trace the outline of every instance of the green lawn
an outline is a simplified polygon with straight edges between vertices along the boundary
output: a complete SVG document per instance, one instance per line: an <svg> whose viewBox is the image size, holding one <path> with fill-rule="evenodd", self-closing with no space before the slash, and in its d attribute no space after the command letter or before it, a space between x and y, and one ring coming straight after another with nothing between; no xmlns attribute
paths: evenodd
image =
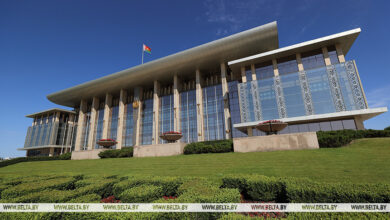
<svg viewBox="0 0 390 220"><path fill-rule="evenodd" d="M173 176L203 176L211 178L218 178L226 174L258 174L282 177L288 176L299 177L305 177L320 181L334 182L343 181L350 181L358 183L374 183L383 182L390 183L390 138L359 139L347 147L328 149L248 153L233 153L190 155L185 155L169 157L149 158L128 158L74 161L55 161L25 162L5 167L0 169L0 177L7 177L19 175L44 174L104 174Z"/></svg>

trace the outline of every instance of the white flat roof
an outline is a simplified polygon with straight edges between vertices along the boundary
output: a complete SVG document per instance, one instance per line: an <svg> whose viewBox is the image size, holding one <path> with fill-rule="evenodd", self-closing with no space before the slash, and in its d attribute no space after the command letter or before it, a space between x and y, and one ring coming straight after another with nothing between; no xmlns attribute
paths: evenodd
<svg viewBox="0 0 390 220"><path fill-rule="evenodd" d="M317 49L325 46L329 46L337 44L340 44L344 54L347 54L354 41L362 30L360 28L356 28L351 30L335 34L320 38L300 43L285 47L265 52L239 59L230 61L228 63L229 66L239 64L243 65L247 64L251 64L254 62L269 60L274 58L278 58L289 55L307 51L311 49Z"/></svg>
<svg viewBox="0 0 390 220"><path fill-rule="evenodd" d="M17 148L17 150L30 150L39 149L54 148L71 148L71 146L67 145L62 146L60 145L46 145L44 146L37 146L25 148L24 147L22 148Z"/></svg>
<svg viewBox="0 0 390 220"><path fill-rule="evenodd" d="M293 124L302 122L312 122L320 120L329 119L340 119L357 116L364 120L370 119L371 118L388 111L387 107L383 107L379 108L371 108L359 110L347 111L331 113L305 116L286 118L280 119L276 119L278 120L289 123L289 122ZM234 124L233 127L239 129L247 128L249 127L253 127L262 122L267 120L262 120L264 121L245 122L245 123Z"/></svg>

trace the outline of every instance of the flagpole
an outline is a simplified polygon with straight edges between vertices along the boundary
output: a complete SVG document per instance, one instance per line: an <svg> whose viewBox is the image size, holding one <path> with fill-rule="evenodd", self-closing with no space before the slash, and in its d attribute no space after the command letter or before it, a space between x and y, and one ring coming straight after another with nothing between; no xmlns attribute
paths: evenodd
<svg viewBox="0 0 390 220"><path fill-rule="evenodd" d="M140 64L143 64L144 56L144 44L142 47L142 63Z"/></svg>

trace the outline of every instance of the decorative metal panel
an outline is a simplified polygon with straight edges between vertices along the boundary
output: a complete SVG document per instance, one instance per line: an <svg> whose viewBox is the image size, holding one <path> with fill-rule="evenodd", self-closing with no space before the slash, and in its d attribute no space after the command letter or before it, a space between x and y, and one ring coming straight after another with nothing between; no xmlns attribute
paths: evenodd
<svg viewBox="0 0 390 220"><path fill-rule="evenodd" d="M287 118L287 114L286 109L284 96L282 87L281 82L280 76L275 76L274 79L274 87L276 95L276 99L278 107L279 117L282 118Z"/></svg>
<svg viewBox="0 0 390 220"><path fill-rule="evenodd" d="M327 73L329 81L330 88L333 99L335 106L336 112L346 111L345 106L338 79L336 71L334 66L332 65L329 66L327 66Z"/></svg>
<svg viewBox="0 0 390 220"><path fill-rule="evenodd" d="M261 105L259 96L258 87L257 81L251 81L251 91L253 103L254 109L254 113L255 121L259 121L263 119L262 118Z"/></svg>
<svg viewBox="0 0 390 220"><path fill-rule="evenodd" d="M247 98L248 97L247 92L247 85L246 83L242 83L237 85L238 87L239 103L241 118L241 123L250 121L250 116L248 110L249 110L249 106Z"/></svg>
<svg viewBox="0 0 390 220"><path fill-rule="evenodd" d="M347 73L348 79L350 83L354 100L357 109L365 109L367 108L362 89L361 88L360 82L358 78L356 69L353 61L347 61L345 64L345 68Z"/></svg>
<svg viewBox="0 0 390 220"><path fill-rule="evenodd" d="M314 113L314 108L312 100L311 93L309 85L305 71L300 71L299 74L299 78L301 89L302 94L305 108L306 114L307 115L313 115Z"/></svg>

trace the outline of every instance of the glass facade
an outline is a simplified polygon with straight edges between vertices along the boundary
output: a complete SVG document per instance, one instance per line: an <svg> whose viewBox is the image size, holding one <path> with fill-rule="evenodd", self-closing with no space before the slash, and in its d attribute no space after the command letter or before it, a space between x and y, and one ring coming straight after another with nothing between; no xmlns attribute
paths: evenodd
<svg viewBox="0 0 390 220"><path fill-rule="evenodd" d="M231 123L232 125L237 124L241 122L240 108L239 106L238 87L238 81L230 81L232 82L228 82L229 94L229 108L231 116ZM239 130L234 128L232 128L232 137L235 138L242 137L246 137L247 135Z"/></svg>
<svg viewBox="0 0 390 220"><path fill-rule="evenodd" d="M224 116L224 106L222 92L222 86L220 85L216 85L203 88L203 101L204 127L205 141L214 140L225 139Z"/></svg>
<svg viewBox="0 0 390 220"><path fill-rule="evenodd" d="M113 104L111 110L111 115L109 121L109 133L108 137L111 139L116 140L117 138L118 119L119 115L119 99L113 99ZM113 148L111 149L116 149L116 145L115 145L111 147Z"/></svg>
<svg viewBox="0 0 390 220"><path fill-rule="evenodd" d="M268 78L272 78L274 75L274 70L272 64L270 65L258 67L254 66L256 67L255 72L256 70L256 76L257 80L262 80Z"/></svg>
<svg viewBox="0 0 390 220"><path fill-rule="evenodd" d="M153 130L153 99L147 99L142 102L141 124L141 142L140 140L141 145L147 145L152 144L152 139L153 133L152 128Z"/></svg>
<svg viewBox="0 0 390 220"><path fill-rule="evenodd" d="M159 106L160 104L159 113L159 135L165 132L172 131L174 131L174 104L173 95L164 95L166 96L161 96L159 99ZM167 142L161 139L159 139L159 143L167 143Z"/></svg>
<svg viewBox="0 0 390 220"><path fill-rule="evenodd" d="M294 72L298 72L298 65L296 59L292 59L294 60L291 60L283 62L279 62L277 63L279 74L279 75L283 75Z"/></svg>
<svg viewBox="0 0 390 220"><path fill-rule="evenodd" d="M321 114L337 112L339 111L363 109L367 108L364 97L358 77L354 61L349 61L328 66L323 66L323 64L314 60L308 60L306 65L313 67L319 65L322 67L307 69L301 72L297 72L286 74L280 76L280 83L283 93L279 94L283 96L284 105L281 105L276 94L276 82L275 77L244 83L239 83L238 88L241 122L248 122L284 118L280 116L281 108L285 108L287 117L295 117L313 114ZM312 105L313 112L309 114L306 110L308 105ZM301 75L302 73L305 77L305 81L307 81L307 87L305 87ZM307 98L303 98L303 92L311 94Z"/></svg>
<svg viewBox="0 0 390 220"><path fill-rule="evenodd" d="M183 137L181 140L187 143L196 142L197 140L197 115L196 108L197 110L196 101L196 90L192 90L188 91L185 91L180 93L180 110L181 122L181 126Z"/></svg>
<svg viewBox="0 0 390 220"><path fill-rule="evenodd" d="M305 105L303 99L300 81L298 73L291 73L293 74L289 74L281 76L281 81L287 112L287 116L289 117L293 117L302 116L306 115Z"/></svg>
<svg viewBox="0 0 390 220"><path fill-rule="evenodd" d="M74 134L76 127L68 123L68 115L61 113L58 121L55 121L55 114L51 114L47 115L34 119L36 125L30 126L28 129L25 141L24 148L27 148L43 146L51 146L55 145L60 146L74 146ZM43 151L35 152L36 153L31 152L31 154L37 154L41 155Z"/></svg>
<svg viewBox="0 0 390 220"><path fill-rule="evenodd" d="M322 53L320 54L318 54L305 57L302 57L302 63L305 70L314 69L314 68L323 67L325 66L325 63L324 58Z"/></svg>
<svg viewBox="0 0 390 220"><path fill-rule="evenodd" d="M123 140L123 145L124 147L128 147L133 146L133 135L134 131L133 129L134 125L134 121L132 101L133 101L131 97L128 97L128 101L125 107L126 111L125 110L126 114L125 129Z"/></svg>
<svg viewBox="0 0 390 220"><path fill-rule="evenodd" d="M91 123L91 115L90 108L89 110L85 115L85 121L82 123L84 123L83 128L81 142L81 150L87 150L88 147L89 133Z"/></svg>
<svg viewBox="0 0 390 220"><path fill-rule="evenodd" d="M101 139L102 139L103 128L104 116L104 109L105 103L103 102L101 102L98 109L97 114L97 118L95 128L96 129L94 133L95 133L94 137L95 137L94 141L95 149L99 149L101 147L96 143Z"/></svg>

